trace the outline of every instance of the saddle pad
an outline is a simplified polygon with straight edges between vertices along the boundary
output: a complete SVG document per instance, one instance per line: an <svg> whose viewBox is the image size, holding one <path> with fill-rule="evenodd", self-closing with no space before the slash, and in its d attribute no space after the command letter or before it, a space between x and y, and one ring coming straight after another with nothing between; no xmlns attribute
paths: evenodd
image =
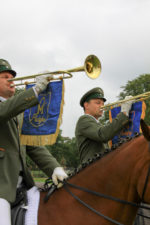
<svg viewBox="0 0 150 225"><path fill-rule="evenodd" d="M28 206L27 209L25 217L25 225L37 225L38 223L37 219L38 217L38 210L40 198L40 193L37 187L35 186L33 187L27 191Z"/></svg>

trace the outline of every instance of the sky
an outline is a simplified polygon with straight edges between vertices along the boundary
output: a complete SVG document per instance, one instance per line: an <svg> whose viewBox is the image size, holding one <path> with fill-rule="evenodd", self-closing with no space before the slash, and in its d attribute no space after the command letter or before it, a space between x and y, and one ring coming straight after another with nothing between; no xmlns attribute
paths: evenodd
<svg viewBox="0 0 150 225"><path fill-rule="evenodd" d="M59 0L28 0L24 1L20 0L6 0L1 2L0 13L0 58L8 60L13 69L17 71L18 76L24 76L38 73L47 70L51 71L72 69L78 67L83 66L87 56L93 54L99 58L102 66L102 71L99 77L94 80L88 78L84 72L73 73L73 78L65 80L65 103L63 113L63 121L61 127L63 136L73 138L77 119L84 113L79 104L80 99L85 92L95 87L100 87L103 89L108 103L116 101L119 94L122 90L120 86L124 86L130 80L136 79L140 74L150 73L149 53L150 51L150 1L148 0Z"/></svg>

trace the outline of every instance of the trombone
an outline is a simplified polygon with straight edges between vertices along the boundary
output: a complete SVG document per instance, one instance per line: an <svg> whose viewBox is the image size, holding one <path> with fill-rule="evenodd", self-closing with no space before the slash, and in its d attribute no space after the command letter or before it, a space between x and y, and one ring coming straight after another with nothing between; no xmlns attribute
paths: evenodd
<svg viewBox="0 0 150 225"><path fill-rule="evenodd" d="M101 64L97 56L93 55L90 55L86 57L84 64L84 66L79 67L67 70L63 70L51 72L47 72L26 76L10 79L7 81L19 81L22 83L13 84L10 86L18 86L25 85L29 84L36 83L35 78L38 76L46 75L50 74L55 75L58 77L54 78L49 78L49 81L54 80L58 80L70 78L72 77L72 72L80 72L85 71L86 74L89 78L94 79L95 79L100 75L101 71ZM22 81L31 79L34 79L33 81L27 82L29 81L23 82ZM64 75L60 76L57 75L63 74Z"/></svg>
<svg viewBox="0 0 150 225"><path fill-rule="evenodd" d="M150 98L150 92L145 92L145 93L137 95L138 96L134 96L128 99L124 99L113 103L107 104L101 107L100 109L106 111L111 109L115 107L119 107L121 104L129 101L133 101L133 103L135 103L141 101L148 100L146 99Z"/></svg>

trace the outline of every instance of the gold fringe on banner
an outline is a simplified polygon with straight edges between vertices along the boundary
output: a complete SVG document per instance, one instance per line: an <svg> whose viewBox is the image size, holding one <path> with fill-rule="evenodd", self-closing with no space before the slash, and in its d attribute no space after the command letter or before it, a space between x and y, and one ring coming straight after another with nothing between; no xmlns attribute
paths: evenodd
<svg viewBox="0 0 150 225"><path fill-rule="evenodd" d="M143 100L142 103L142 108L141 119L143 119L144 121L146 109L146 104ZM142 133L142 130L140 125L140 133Z"/></svg>
<svg viewBox="0 0 150 225"><path fill-rule="evenodd" d="M64 82L63 80L62 89L62 97L60 109L59 117L57 121L57 125L56 132L54 134L44 135L25 135L21 134L20 137L20 141L21 145L39 146L51 145L55 144L57 137L59 133L59 129L62 122L63 109L64 103L64 93L65 91Z"/></svg>

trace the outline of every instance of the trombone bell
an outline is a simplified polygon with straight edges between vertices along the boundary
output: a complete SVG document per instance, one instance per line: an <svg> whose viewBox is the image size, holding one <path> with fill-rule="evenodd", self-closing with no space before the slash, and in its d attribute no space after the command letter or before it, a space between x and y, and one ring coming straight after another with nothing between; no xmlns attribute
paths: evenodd
<svg viewBox="0 0 150 225"><path fill-rule="evenodd" d="M101 71L101 64L98 58L94 55L90 55L85 59L84 68L84 69L88 77L92 79L95 79L100 75Z"/></svg>

